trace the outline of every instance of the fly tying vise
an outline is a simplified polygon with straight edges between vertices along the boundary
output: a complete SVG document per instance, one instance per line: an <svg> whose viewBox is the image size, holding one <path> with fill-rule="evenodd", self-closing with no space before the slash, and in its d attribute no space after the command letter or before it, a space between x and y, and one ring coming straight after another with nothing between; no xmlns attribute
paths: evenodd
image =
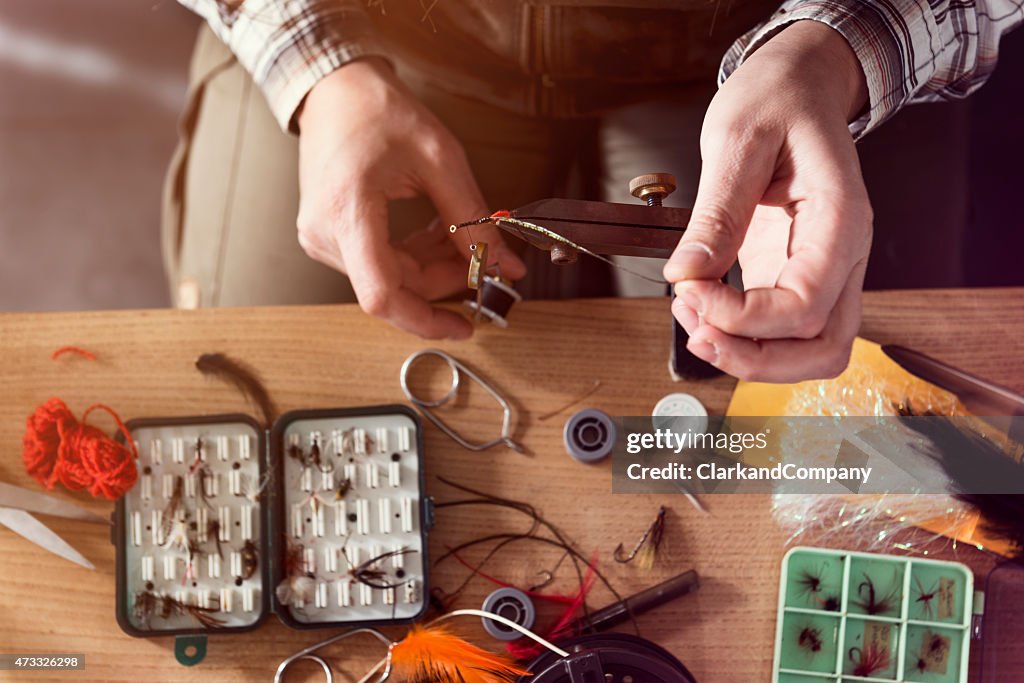
<svg viewBox="0 0 1024 683"><path fill-rule="evenodd" d="M582 253L639 278L658 284L664 284L665 280L653 278L629 268L570 239L552 230L535 223L512 217L511 212L502 210L485 217L462 223L451 225L449 229L452 233L486 223L490 223L538 248L552 252L552 260L559 263L568 263L575 260L575 252ZM486 243L480 242L472 245L473 255L471 259L468 280L470 288L477 289L486 265ZM565 256L558 256L564 250Z"/></svg>
<svg viewBox="0 0 1024 683"><path fill-rule="evenodd" d="M419 412L449 437L468 450L481 451L499 445L504 445L519 453L525 453L526 449L512 438L512 408L508 400L491 385L465 365L452 356L438 349L426 349L412 354L403 364L400 373L401 388L410 402L416 407ZM501 433L499 437L483 442L471 442L456 431L431 410L447 405L457 395L460 384L460 379L463 374L467 376L493 397L503 411ZM428 356L437 356L447 363L451 372L451 383L447 392L440 399L431 400L415 395L409 383L409 375L416 362Z"/></svg>

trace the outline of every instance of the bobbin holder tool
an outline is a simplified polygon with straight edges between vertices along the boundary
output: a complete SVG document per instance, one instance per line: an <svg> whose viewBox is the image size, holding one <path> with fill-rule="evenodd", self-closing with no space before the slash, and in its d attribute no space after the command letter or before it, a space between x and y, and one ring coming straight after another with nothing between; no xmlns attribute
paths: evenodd
<svg viewBox="0 0 1024 683"><path fill-rule="evenodd" d="M117 596L116 618L123 631L137 637L178 635L175 652L180 663L191 665L202 659L207 633L239 633L257 628L272 612L290 628L303 629L376 626L411 623L425 614L429 598L427 536L433 520L432 501L425 496L422 424L414 411L400 404L368 407L306 410L285 413L267 429L243 414L134 420L127 424L139 452L139 480L116 505L111 538L116 547ZM150 611L138 610L139 596L150 594ZM191 645L199 654L186 654Z"/></svg>

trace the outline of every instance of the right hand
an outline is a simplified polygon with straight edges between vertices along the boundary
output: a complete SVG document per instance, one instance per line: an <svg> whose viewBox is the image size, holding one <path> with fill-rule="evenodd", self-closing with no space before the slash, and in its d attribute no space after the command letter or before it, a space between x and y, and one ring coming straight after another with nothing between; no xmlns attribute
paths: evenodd
<svg viewBox="0 0 1024 683"><path fill-rule="evenodd" d="M300 205L297 223L299 244L310 257L348 275L363 311L426 338L468 338L474 329L467 319L451 311L433 307L428 302L451 296L465 289L470 242L467 230L450 235L447 226L489 214L460 144L441 122L401 84L388 64L378 58L353 61L323 78L309 93L300 116ZM428 195L438 212L439 221L401 246L391 243L388 230L387 201ZM496 226L482 225L473 229L473 239L489 243L490 265L498 264L502 276L517 280L526 273L524 263L507 247Z"/></svg>
<svg viewBox="0 0 1024 683"><path fill-rule="evenodd" d="M727 79L709 106L701 136L703 166L691 222L663 272L675 286L674 314L690 336L687 347L695 355L742 380L790 382L836 376L846 368L861 320L861 295L872 235L872 212L848 124L867 103L867 81L857 58L844 37L827 25L814 21L798 21L785 28L756 51ZM740 292L719 281L737 258L743 269L744 291Z"/></svg>

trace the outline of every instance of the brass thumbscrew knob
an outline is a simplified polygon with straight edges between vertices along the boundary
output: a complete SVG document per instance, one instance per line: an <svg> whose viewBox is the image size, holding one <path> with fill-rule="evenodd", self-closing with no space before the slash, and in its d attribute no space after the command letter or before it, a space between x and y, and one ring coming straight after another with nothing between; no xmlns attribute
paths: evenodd
<svg viewBox="0 0 1024 683"><path fill-rule="evenodd" d="M648 173L633 178L629 183L629 191L633 196L645 201L648 206L662 206L663 200L676 190L676 179L671 173Z"/></svg>

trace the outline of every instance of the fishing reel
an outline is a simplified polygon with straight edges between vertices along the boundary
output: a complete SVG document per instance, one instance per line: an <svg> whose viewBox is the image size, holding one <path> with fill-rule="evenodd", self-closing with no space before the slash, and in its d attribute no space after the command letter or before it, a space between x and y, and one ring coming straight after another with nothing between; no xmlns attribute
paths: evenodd
<svg viewBox="0 0 1024 683"><path fill-rule="evenodd" d="M559 643L559 647L569 653L565 658L554 652L546 652L533 661L528 668L532 675L520 677L519 683L696 683L696 679L679 660L663 648L640 637L619 633L585 635Z"/></svg>

